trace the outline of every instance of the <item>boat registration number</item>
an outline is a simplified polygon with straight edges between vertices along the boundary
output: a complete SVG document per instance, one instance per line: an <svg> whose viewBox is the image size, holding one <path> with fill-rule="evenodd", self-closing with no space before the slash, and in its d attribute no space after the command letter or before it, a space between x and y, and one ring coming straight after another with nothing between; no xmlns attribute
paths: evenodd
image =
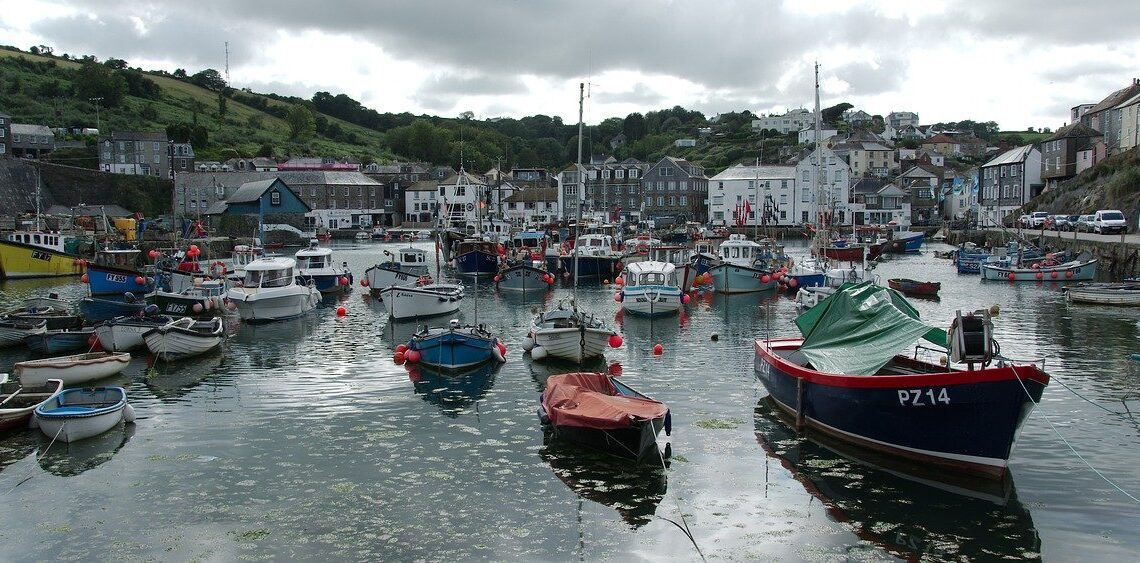
<svg viewBox="0 0 1140 563"><path fill-rule="evenodd" d="M901 389L897 390L898 398L900 405L915 406L931 406L940 403L949 405L951 401L948 392L947 388L940 388L936 393L936 389Z"/></svg>
<svg viewBox="0 0 1140 563"><path fill-rule="evenodd" d="M38 251L32 251L30 256L34 259L44 261L51 261L51 254L46 252Z"/></svg>
<svg viewBox="0 0 1140 563"><path fill-rule="evenodd" d="M188 307L184 304L171 303L166 305L165 310L166 313L181 314L186 313Z"/></svg>
<svg viewBox="0 0 1140 563"><path fill-rule="evenodd" d="M114 283L126 283L128 278L124 275L116 274L106 274L107 281Z"/></svg>

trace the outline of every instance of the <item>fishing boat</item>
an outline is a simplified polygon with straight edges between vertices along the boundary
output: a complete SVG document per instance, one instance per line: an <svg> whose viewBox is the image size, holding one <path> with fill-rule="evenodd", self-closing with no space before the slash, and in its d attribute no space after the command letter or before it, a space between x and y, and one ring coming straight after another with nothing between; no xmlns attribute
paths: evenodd
<svg viewBox="0 0 1140 563"><path fill-rule="evenodd" d="M629 264L624 270L624 285L617 294L623 311L639 315L654 316L673 314L679 310L685 297L678 284L676 268L672 263L653 261L640 261Z"/></svg>
<svg viewBox="0 0 1140 563"><path fill-rule="evenodd" d="M26 427L36 407L59 394L63 387L63 382L58 379L50 379L39 385L32 385L21 382L0 382L0 430Z"/></svg>
<svg viewBox="0 0 1140 563"><path fill-rule="evenodd" d="M320 247L318 241L312 240L308 248L300 250L296 253L297 275L301 283L312 285L323 294L342 293L350 290L353 277L345 262L339 267L334 266L332 256L332 249L327 247Z"/></svg>
<svg viewBox="0 0 1140 563"><path fill-rule="evenodd" d="M112 319L116 317L140 314L148 305L144 299L140 299L132 293L127 293L117 297L85 297L79 301L79 309L81 316L90 324Z"/></svg>
<svg viewBox="0 0 1140 563"><path fill-rule="evenodd" d="M245 273L245 266L257 259L264 256L264 249L260 247L241 244L234 246L231 252L229 261L223 263L226 271L225 274L229 281L240 281L244 279Z"/></svg>
<svg viewBox="0 0 1140 563"><path fill-rule="evenodd" d="M480 238L468 238L457 243L453 252L456 270L459 274L475 276L484 275L492 276L497 273L499 266L499 256L496 243Z"/></svg>
<svg viewBox="0 0 1140 563"><path fill-rule="evenodd" d="M354 235L354 240L357 242L366 242L371 241L372 237L372 231L360 230L362 231L357 231Z"/></svg>
<svg viewBox="0 0 1140 563"><path fill-rule="evenodd" d="M1069 301L1076 303L1083 303L1140 307L1140 283L1132 283L1104 283L1082 284L1067 286L1063 289Z"/></svg>
<svg viewBox="0 0 1140 563"><path fill-rule="evenodd" d="M14 366L13 373L24 385L40 385L51 379L61 379L65 385L74 385L104 378L115 374L125 369L130 360L130 355L126 353L95 352L89 353L17 362Z"/></svg>
<svg viewBox="0 0 1140 563"><path fill-rule="evenodd" d="M523 343L524 350L530 353L532 360L542 360L548 357L579 363L584 361L602 357L607 346L619 347L622 341L620 336L606 325L602 319L579 309L576 305L576 300L571 299L569 303L563 298L556 308L541 312L534 318L529 332Z"/></svg>
<svg viewBox="0 0 1140 563"><path fill-rule="evenodd" d="M539 230L528 230L515 233L511 239L511 248L514 252L528 255L519 257L522 261L528 257L533 262L542 261L547 271L554 271L558 269L558 263L559 255L557 246L551 242L551 237L547 232Z"/></svg>
<svg viewBox="0 0 1140 563"><path fill-rule="evenodd" d="M135 268L139 252L137 248L118 249L114 248L103 248L98 251L94 260L87 264L85 281L91 296L120 295L128 292L143 294L153 291L155 286L154 279L144 275Z"/></svg>
<svg viewBox="0 0 1140 563"><path fill-rule="evenodd" d="M560 265L563 270L571 273L576 278L612 278L621 268L622 253L616 250L614 237L608 234L596 233L588 233L577 237L574 247L560 257Z"/></svg>
<svg viewBox="0 0 1140 563"><path fill-rule="evenodd" d="M1034 364L1016 363L995 355L991 322L987 310L965 315L958 312L948 332L927 326L899 292L867 282L847 286L795 319L803 338L776 338L755 341L755 372L779 408L795 416L797 424L852 443L933 466L993 477L1004 475L1018 430L1048 384L1049 376ZM900 352L920 339L949 349L941 358L945 365Z"/></svg>
<svg viewBox="0 0 1140 563"><path fill-rule="evenodd" d="M901 225L894 221L892 221L883 227L887 236L888 240L885 250L891 253L919 253L925 241L925 233L920 231L918 232L910 231L908 226Z"/></svg>
<svg viewBox="0 0 1140 563"><path fill-rule="evenodd" d="M91 348L94 336L94 327L89 327L71 329L49 330L39 333L29 335L25 337L24 344L33 352L40 355L49 355Z"/></svg>
<svg viewBox="0 0 1140 563"><path fill-rule="evenodd" d="M94 332L103 350L114 352L126 352L144 347L143 334L150 330L173 321L170 316L160 315L156 306L149 306L144 312L151 314L117 317L97 324L94 328Z"/></svg>
<svg viewBox="0 0 1140 563"><path fill-rule="evenodd" d="M35 409L35 422L43 434L54 440L70 443L101 434L116 426L120 421L134 422L134 413L128 402L125 390L120 387L100 387L98 388L67 389Z"/></svg>
<svg viewBox="0 0 1140 563"><path fill-rule="evenodd" d="M224 337L224 327L222 319L218 317L208 320L198 320L187 317L171 321L159 327L155 327L143 334L143 339L149 351L162 361L173 361L199 355L219 347Z"/></svg>
<svg viewBox="0 0 1140 563"><path fill-rule="evenodd" d="M320 293L314 286L297 284L295 259L284 257L268 257L255 260L246 265L244 278L240 286L230 288L225 296L234 303L242 320L249 322L265 322L286 319L302 315L315 308L321 299Z"/></svg>
<svg viewBox="0 0 1140 563"><path fill-rule="evenodd" d="M658 461L657 436L663 428L667 436L671 434L671 413L666 405L639 392L610 375L599 373L568 373L549 377L542 395L538 414L541 424L560 439L615 456L636 461Z"/></svg>
<svg viewBox="0 0 1140 563"><path fill-rule="evenodd" d="M204 279L198 278L191 287L184 289L180 292L171 292L158 289L147 296L151 304L156 306L160 314L179 317L209 317L222 314L225 309L226 282L222 279Z"/></svg>
<svg viewBox="0 0 1140 563"><path fill-rule="evenodd" d="M416 352L414 363L420 363L428 366L445 369L463 369L493 361L505 362L505 347L484 325L468 326L461 326L458 320L452 319L446 328L430 328L426 326L412 336L407 345L407 350Z"/></svg>
<svg viewBox="0 0 1140 563"><path fill-rule="evenodd" d="M639 235L624 240L622 244L624 251L622 258L623 265L626 266L634 262L645 261L650 259L649 255L651 247L657 246L664 243L660 240L647 235Z"/></svg>
<svg viewBox="0 0 1140 563"><path fill-rule="evenodd" d="M498 289L504 291L531 293L539 294L548 291L554 282L553 275L536 266L520 262L508 263L508 267L495 276L494 280Z"/></svg>
<svg viewBox="0 0 1140 563"><path fill-rule="evenodd" d="M696 274L692 264L692 258L695 251L685 246L660 244L649 247L649 261L663 262L671 264L675 267L675 274L680 288L685 291L693 286Z"/></svg>
<svg viewBox="0 0 1140 563"><path fill-rule="evenodd" d="M909 296L937 296L941 286L940 282L918 281L906 278L892 278L887 280L890 288Z"/></svg>
<svg viewBox="0 0 1140 563"><path fill-rule="evenodd" d="M826 258L839 261L854 262L871 261L879 258L888 244L888 240L871 240L865 237L858 237L853 239L837 239L821 247L819 251Z"/></svg>
<svg viewBox="0 0 1140 563"><path fill-rule="evenodd" d="M765 269L766 264L762 257L763 246L757 242L749 240L742 234L734 234L720 244L720 263L711 267L708 272L712 277L712 282L716 291L720 293L731 294L765 291L774 289L777 283L772 271Z"/></svg>
<svg viewBox="0 0 1140 563"><path fill-rule="evenodd" d="M389 286L381 289L378 294L390 317L396 320L435 316L453 313L458 310L464 295L464 288L458 280L444 280L434 281L424 276L413 286Z"/></svg>
<svg viewBox="0 0 1140 563"><path fill-rule="evenodd" d="M408 246L398 249L393 253L386 250L382 252L387 260L366 269L364 275L364 281L370 289L371 294L377 294L385 287L414 285L420 276L428 273L427 251L419 248Z"/></svg>
<svg viewBox="0 0 1140 563"><path fill-rule="evenodd" d="M1038 264L1038 268L1005 266L987 262L981 264L981 274L983 280L996 280L1016 282L1033 281L1090 281L1095 278L1097 263L1096 258L1081 260L1075 260L1055 265L1042 265Z"/></svg>
<svg viewBox="0 0 1140 563"><path fill-rule="evenodd" d="M37 168L35 197L36 211L34 224L19 228L0 241L0 279L10 279L67 276L80 275L83 270L81 258L75 254L76 237L60 233L43 230L40 211L41 201L41 182Z"/></svg>
<svg viewBox="0 0 1140 563"><path fill-rule="evenodd" d="M0 317L0 348L10 347L23 344L26 337L46 332L47 321L43 319L30 320L26 319Z"/></svg>

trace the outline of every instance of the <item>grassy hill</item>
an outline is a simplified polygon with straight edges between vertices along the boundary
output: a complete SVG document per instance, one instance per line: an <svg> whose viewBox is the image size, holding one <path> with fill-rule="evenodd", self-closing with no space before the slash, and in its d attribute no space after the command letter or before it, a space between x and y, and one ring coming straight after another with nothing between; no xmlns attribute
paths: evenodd
<svg viewBox="0 0 1140 563"><path fill-rule="evenodd" d="M80 96L76 87L82 62L0 48L0 91L3 101L0 110L25 123L42 123L54 127L96 127L97 122L102 134L117 131L162 131L170 124L184 123L201 125L208 133L208 145L194 147L199 160L214 160L240 156L254 156L265 146L271 147L274 156L309 155L336 157L353 156L367 161L393 158L382 133L313 111L318 127L318 133L303 143L289 139L289 127L279 115L292 104L286 101L248 92L236 92L225 100L225 114L220 113L219 93L184 80L158 74L129 69L117 71L123 73L133 72L157 86L157 92L148 97L127 93L117 107L100 107L97 113L95 103ZM235 99L240 96L244 100L264 99L263 103L267 110L252 107ZM339 139L320 134L334 125Z"/></svg>

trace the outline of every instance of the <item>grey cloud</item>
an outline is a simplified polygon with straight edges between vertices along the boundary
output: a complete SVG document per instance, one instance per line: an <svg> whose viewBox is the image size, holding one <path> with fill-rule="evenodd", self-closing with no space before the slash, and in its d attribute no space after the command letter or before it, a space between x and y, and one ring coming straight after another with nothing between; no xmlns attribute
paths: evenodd
<svg viewBox="0 0 1140 563"><path fill-rule="evenodd" d="M1039 75L1043 79L1052 82L1068 82L1086 78L1113 77L1113 80L1119 81L1121 76L1129 76L1129 72L1136 70L1132 66L1105 60L1094 60L1090 61L1078 61L1064 62L1049 68Z"/></svg>
<svg viewBox="0 0 1140 563"><path fill-rule="evenodd" d="M481 95L504 95L525 94L530 91L519 77L507 75L493 76L484 75L472 76L459 76L449 73L442 73L435 75L424 83L417 91L417 95L432 95L439 96L452 95L456 96Z"/></svg>
<svg viewBox="0 0 1140 563"><path fill-rule="evenodd" d="M955 8L944 21L956 22L979 35L989 38L1024 38L1032 43L1059 44L1110 44L1118 40L1136 40L1136 24L1140 21L1140 3L1134 1L1118 2L1076 2L1064 0L1001 0L990 2L969 3L968 8Z"/></svg>
<svg viewBox="0 0 1140 563"><path fill-rule="evenodd" d="M644 83L639 82L634 84L632 90L624 92L595 92L594 97L597 103L604 104L634 104L649 107L653 107L662 103L666 99L663 94L653 90Z"/></svg>

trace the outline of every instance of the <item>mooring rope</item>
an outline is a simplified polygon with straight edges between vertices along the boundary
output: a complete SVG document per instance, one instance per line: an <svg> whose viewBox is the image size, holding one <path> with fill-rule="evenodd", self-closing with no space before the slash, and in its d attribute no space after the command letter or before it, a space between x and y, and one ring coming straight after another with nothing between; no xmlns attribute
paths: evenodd
<svg viewBox="0 0 1140 563"><path fill-rule="evenodd" d="M37 465L41 462L56 440L66 426L66 422L60 426L60 428L44 450L37 458ZM33 477L32 473L36 470L33 468L22 478L5 493L5 496L13 492L15 488L28 481Z"/></svg>
<svg viewBox="0 0 1140 563"><path fill-rule="evenodd" d="M1060 432L1045 412L1043 408L1040 408L1041 414L1054 432L1077 458L1099 477L1122 494L1134 502L1140 504L1140 498L1138 498L1121 487L1095 467L1083 456L1074 447ZM1024 382L1016 370L1014 365L1010 364L1010 368L1022 387L1028 398L1040 407L1040 401L1034 401Z"/></svg>
<svg viewBox="0 0 1140 563"><path fill-rule="evenodd" d="M672 524L682 531L692 544L702 561L707 561L694 536L690 529L681 507L679 497L675 498L677 510L681 520L681 524L669 518L654 514L655 517L666 521ZM658 456L664 472L668 472L668 467L664 459L664 455L658 447L657 449Z"/></svg>

